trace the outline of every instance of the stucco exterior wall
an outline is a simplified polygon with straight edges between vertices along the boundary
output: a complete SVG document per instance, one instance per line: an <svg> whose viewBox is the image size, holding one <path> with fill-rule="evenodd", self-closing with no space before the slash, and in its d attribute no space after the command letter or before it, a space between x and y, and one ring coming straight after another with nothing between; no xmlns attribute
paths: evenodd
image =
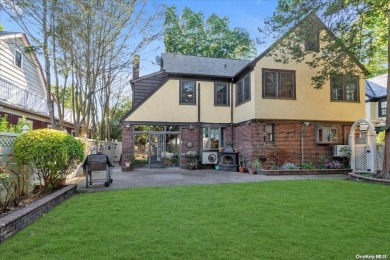
<svg viewBox="0 0 390 260"><path fill-rule="evenodd" d="M362 77L359 82L359 102L353 102L331 101L330 81L327 81L323 88L319 89L314 88L311 81L311 77L316 75L316 71L308 67L304 62L296 64L297 63L284 64L275 62L272 57L263 57L256 65L252 74L256 84L255 94L256 98L255 114L255 118L259 119L308 120L317 120L348 122L352 122L365 116L365 97L364 80ZM262 68L274 69L291 70L295 71L296 95L296 99L274 99L262 97Z"/></svg>
<svg viewBox="0 0 390 260"><path fill-rule="evenodd" d="M197 98L197 104L191 105L187 104L182 106L179 102L180 82L178 79L170 79L141 105L138 109L133 112L125 121L154 122L165 122L178 123L183 122L190 123L194 123L198 121L198 111L199 97L201 102L200 119L201 122L216 123L230 123L231 119L231 110L230 106L214 106L214 82L208 81L196 81L196 88L200 87L200 98L196 92Z"/></svg>

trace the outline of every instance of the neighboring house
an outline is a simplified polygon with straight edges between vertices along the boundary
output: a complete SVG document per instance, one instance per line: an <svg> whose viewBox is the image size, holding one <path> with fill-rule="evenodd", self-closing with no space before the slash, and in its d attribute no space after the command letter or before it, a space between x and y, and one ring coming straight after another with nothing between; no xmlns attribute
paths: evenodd
<svg viewBox="0 0 390 260"><path fill-rule="evenodd" d="M151 167L177 165L183 167L192 162L188 155L191 151L202 153L200 160L205 164L213 163L214 157L222 155L219 163L223 165L231 164L235 166L237 162L234 157L219 153L229 145L233 146L240 156L248 160L262 159L264 166L280 165L289 162L299 165L306 162L319 163L323 157L331 159L334 144L347 144L349 131L354 121L365 117L364 99L365 95L363 75L365 69L359 62L355 63L361 74L355 76L333 75L321 89L314 89L310 78L316 75L316 71L310 68L305 62L285 64L276 62L268 54L280 40L252 61L189 56L165 53L159 60L161 71L131 80L133 95L133 108L122 120L122 152L125 157L134 157L139 162L143 160ZM321 44L317 44L313 51L320 51ZM322 28L326 34L328 29Z"/></svg>
<svg viewBox="0 0 390 260"><path fill-rule="evenodd" d="M33 129L44 128L50 128L50 120L47 106L45 82L41 66L37 58L33 53L24 51L30 45L24 33L19 33L0 31L0 115L7 115L10 123L17 124L21 117L24 116L32 122ZM73 121L71 111L67 110L65 113L65 128L70 133L73 129Z"/></svg>
<svg viewBox="0 0 390 260"><path fill-rule="evenodd" d="M387 74L385 74L365 80L366 102L366 118L370 121L377 127L381 127L386 125L386 119L387 97L387 79L388 77Z"/></svg>

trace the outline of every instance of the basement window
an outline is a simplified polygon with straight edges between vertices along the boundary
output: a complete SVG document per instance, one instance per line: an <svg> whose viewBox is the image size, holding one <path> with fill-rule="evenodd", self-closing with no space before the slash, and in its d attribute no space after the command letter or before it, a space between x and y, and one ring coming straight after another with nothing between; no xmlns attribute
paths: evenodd
<svg viewBox="0 0 390 260"><path fill-rule="evenodd" d="M319 144L329 144L338 143L338 130L336 127L328 126L318 126L316 129L316 143Z"/></svg>

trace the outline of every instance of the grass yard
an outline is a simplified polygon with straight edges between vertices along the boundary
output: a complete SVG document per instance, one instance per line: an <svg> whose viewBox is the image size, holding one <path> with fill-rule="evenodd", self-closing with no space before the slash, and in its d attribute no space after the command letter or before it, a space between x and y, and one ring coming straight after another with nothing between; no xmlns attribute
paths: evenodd
<svg viewBox="0 0 390 260"><path fill-rule="evenodd" d="M238 184L143 188L105 192L82 194L73 197L51 211L32 225L0 245L0 259L356 259L356 255L386 255L390 259L390 186L372 184L341 180L305 180L301 181L280 181Z"/></svg>

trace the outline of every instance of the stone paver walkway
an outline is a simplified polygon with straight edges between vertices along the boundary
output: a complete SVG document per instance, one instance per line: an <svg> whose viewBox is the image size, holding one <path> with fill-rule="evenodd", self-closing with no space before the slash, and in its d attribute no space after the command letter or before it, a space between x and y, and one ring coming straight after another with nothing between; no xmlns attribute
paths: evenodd
<svg viewBox="0 0 390 260"><path fill-rule="evenodd" d="M89 192L98 191L139 187L158 186L191 185L214 184L234 183L253 182L281 180L317 179L331 178L332 179L348 179L347 175L336 174L326 175L311 175L267 176L263 175L234 172L230 172L211 170L189 170L177 168L154 169L144 168L137 168L129 172L121 172L120 166L114 167L112 177L113 181L109 187L105 187L103 182L97 182L86 188L85 177L86 176L73 178L67 181L67 184L77 184L79 192ZM105 179L105 172L92 172L92 180L102 178L100 179Z"/></svg>

